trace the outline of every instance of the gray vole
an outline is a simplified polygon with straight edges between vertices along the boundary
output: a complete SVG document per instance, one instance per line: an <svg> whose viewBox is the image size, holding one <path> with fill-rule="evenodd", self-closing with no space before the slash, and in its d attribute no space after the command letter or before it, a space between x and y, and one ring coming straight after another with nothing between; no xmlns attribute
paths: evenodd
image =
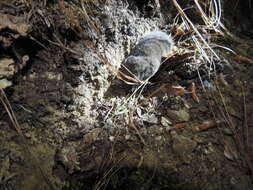
<svg viewBox="0 0 253 190"><path fill-rule="evenodd" d="M161 64L161 60L163 56L167 56L171 51L174 43L170 36L163 32L159 31L155 31L149 33L141 38L137 45L132 49L129 55L123 62L121 68L122 72L134 78L136 78L143 81L146 80L150 79L158 70Z"/></svg>

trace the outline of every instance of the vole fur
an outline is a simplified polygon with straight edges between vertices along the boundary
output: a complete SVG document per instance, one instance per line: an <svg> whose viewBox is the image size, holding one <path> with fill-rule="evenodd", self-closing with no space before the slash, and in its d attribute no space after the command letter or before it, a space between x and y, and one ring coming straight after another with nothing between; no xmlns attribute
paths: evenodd
<svg viewBox="0 0 253 190"><path fill-rule="evenodd" d="M171 37L165 33L160 31L149 32L148 34L143 36L137 44L131 51L129 55L123 62L121 67L123 72L124 73L130 76L138 79L144 81L150 79L158 70L161 65L161 61L162 57L167 56L171 51L174 44L174 43Z"/></svg>

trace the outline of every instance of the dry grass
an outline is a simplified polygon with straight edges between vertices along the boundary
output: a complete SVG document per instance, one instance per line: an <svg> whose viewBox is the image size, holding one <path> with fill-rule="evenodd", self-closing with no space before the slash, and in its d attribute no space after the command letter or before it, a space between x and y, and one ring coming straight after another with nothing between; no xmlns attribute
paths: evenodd
<svg viewBox="0 0 253 190"><path fill-rule="evenodd" d="M216 33L216 36L220 36L231 39L236 42L243 43L245 42L238 38L231 33L229 31L222 23L221 20L222 15L221 4L220 0L212 0L200 1L194 0L195 6L199 12L201 16L204 26L197 26L191 22L190 18L186 15L185 10L179 5L177 0L173 0L173 3L178 11L182 21L181 25L183 24L192 34L190 36L199 56L212 65L214 65L212 57L214 57L219 60L220 60L218 55L213 48L214 47L221 48L231 53L236 56L236 58L247 63L253 63L250 59L237 55L235 51L232 50L228 47L217 45L210 45L210 42L204 39L202 35L207 30ZM209 94L206 90L200 75L199 76L200 80L202 84L202 88L209 100L214 99L216 103L216 107L214 108L210 105L211 110L214 118L214 124L211 126L216 126L216 121L225 121L227 127L233 131L235 143L237 144L238 152L240 153L242 162L240 165L244 168L248 168L251 174L252 180L253 182L253 166L249 151L248 150L249 137L248 136L247 111L246 104L245 89L241 83L242 89L243 99L242 103L244 112L243 129L236 128L232 118L229 112L227 103L225 102L225 98L222 92L218 83L215 84L218 93L213 93ZM228 143L223 139L224 146L229 147ZM180 34L189 34L189 32L180 32ZM216 110L220 110L218 114ZM202 30L203 28L208 29L206 30ZM220 130L220 134L223 135L221 131Z"/></svg>

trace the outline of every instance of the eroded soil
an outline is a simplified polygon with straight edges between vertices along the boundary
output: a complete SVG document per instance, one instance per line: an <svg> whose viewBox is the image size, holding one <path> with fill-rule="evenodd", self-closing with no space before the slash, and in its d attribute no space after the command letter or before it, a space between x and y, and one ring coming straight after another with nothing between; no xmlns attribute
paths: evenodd
<svg viewBox="0 0 253 190"><path fill-rule="evenodd" d="M252 46L253 42L249 28L242 27L249 33L240 33L240 41L222 38L214 39L235 51L242 57L236 59L234 54L220 48L216 52L221 59L213 58L215 65L209 65L200 58L198 63L193 57L197 55L189 51L179 54L184 50L193 50L191 38L186 35L175 36L175 27L172 23L177 13L173 3L161 1L149 1L145 3L141 1L86 1L82 4L78 1L50 1L37 2L8 0L0 2L0 85L4 90L22 131L18 133L4 105L0 105L0 189L102 189L253 189L251 168L253 147L252 137L253 87L252 63L249 58L253 56ZM176 45L176 53L166 61L159 74L152 79L154 84L146 86L138 99L139 91L133 95L133 89L117 79L115 72L131 48L144 33L153 30L163 30L173 35ZM193 11L188 13L198 26L198 15ZM192 83L196 86L196 98L192 92ZM196 69L200 64L201 81ZM207 74L208 69L212 70L211 77ZM188 7L183 2L181 6ZM183 87L186 91L180 92Z"/></svg>

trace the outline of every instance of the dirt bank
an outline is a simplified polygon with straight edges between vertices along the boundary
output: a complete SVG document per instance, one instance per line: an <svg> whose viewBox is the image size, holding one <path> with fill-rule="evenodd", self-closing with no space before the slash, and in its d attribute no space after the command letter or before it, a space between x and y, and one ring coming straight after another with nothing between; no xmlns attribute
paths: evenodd
<svg viewBox="0 0 253 190"><path fill-rule="evenodd" d="M15 189L151 189L253 189L252 167L253 135L252 116L253 106L252 43L252 8L243 3L234 6L225 1L216 6L215 1L201 1L202 12L194 1L158 1L111 0L79 1L35 1L1 0L0 5L0 86L5 91L1 92L0 119L0 190ZM116 73L125 57L144 34L156 30L162 30L173 37L175 45L172 53L166 58L158 73L151 79L149 84L137 88L128 85L117 77ZM222 22L229 28L224 28Z"/></svg>

